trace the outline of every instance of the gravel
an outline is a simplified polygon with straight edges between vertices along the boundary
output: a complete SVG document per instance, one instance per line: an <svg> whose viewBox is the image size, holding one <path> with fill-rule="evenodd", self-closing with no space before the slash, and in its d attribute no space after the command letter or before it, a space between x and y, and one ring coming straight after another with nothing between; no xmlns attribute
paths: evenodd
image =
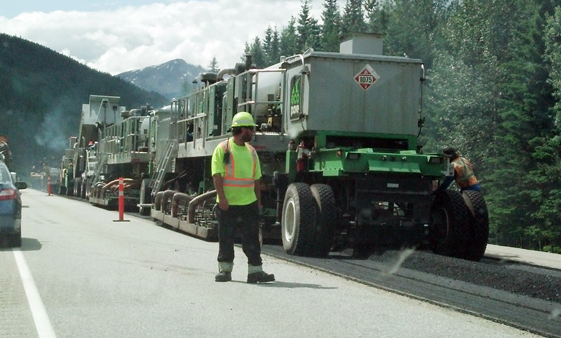
<svg viewBox="0 0 561 338"><path fill-rule="evenodd" d="M436 255L431 252L417 251L411 254L402 262L401 267L478 285L493 288L548 301L561 303L561 271L530 266L522 264L485 258L480 263ZM400 251L387 251L383 253L372 255L367 259L389 264L400 260Z"/></svg>

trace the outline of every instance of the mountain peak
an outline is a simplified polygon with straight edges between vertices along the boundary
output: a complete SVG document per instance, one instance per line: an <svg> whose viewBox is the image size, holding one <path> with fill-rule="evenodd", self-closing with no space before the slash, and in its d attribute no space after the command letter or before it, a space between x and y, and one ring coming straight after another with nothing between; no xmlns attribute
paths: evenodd
<svg viewBox="0 0 561 338"><path fill-rule="evenodd" d="M180 97L186 94L185 83L189 84L201 73L206 71L200 66L195 66L182 59L174 59L161 64L151 66L141 69L124 72L116 75L116 76L137 86L146 90L160 93L169 99L176 97Z"/></svg>

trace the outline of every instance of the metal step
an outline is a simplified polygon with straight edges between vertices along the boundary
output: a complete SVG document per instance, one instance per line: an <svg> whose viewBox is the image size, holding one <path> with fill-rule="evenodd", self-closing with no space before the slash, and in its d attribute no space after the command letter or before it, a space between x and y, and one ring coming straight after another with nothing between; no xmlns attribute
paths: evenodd
<svg viewBox="0 0 561 338"><path fill-rule="evenodd" d="M172 156L174 152L177 148L177 140L169 140L166 150L163 157L158 162L155 173L155 177L151 180L148 186L153 189L152 190L153 195L160 190L162 186L164 178L171 161L174 157Z"/></svg>

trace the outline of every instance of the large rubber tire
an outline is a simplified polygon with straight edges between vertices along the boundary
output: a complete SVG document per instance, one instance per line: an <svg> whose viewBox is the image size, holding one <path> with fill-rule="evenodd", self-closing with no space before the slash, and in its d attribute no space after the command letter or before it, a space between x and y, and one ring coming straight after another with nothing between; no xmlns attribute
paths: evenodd
<svg viewBox="0 0 561 338"><path fill-rule="evenodd" d="M468 198L471 205L470 212L470 234L465 256L466 259L474 261L479 261L484 255L489 237L489 219L487 206L482 194L477 191L464 190L463 194Z"/></svg>
<svg viewBox="0 0 561 338"><path fill-rule="evenodd" d="M315 242L313 255L317 257L327 257L333 245L336 215L334 194L330 186L323 184L313 184L310 188L312 194L318 206L318 212L316 216L316 225Z"/></svg>
<svg viewBox="0 0 561 338"><path fill-rule="evenodd" d="M289 255L312 256L314 251L316 218L318 207L316 202L308 185L304 183L293 183L288 186L283 203L281 229L283 248Z"/></svg>
<svg viewBox="0 0 561 338"><path fill-rule="evenodd" d="M469 211L461 195L458 191L450 190L436 191L431 211L431 221L429 231L429 244L432 250L436 253L442 255L459 258L464 258L469 237Z"/></svg>
<svg viewBox="0 0 561 338"><path fill-rule="evenodd" d="M81 198L82 178L75 178L74 183L73 192L73 196L80 198Z"/></svg>
<svg viewBox="0 0 561 338"><path fill-rule="evenodd" d="M73 192L74 190L73 188L74 182L72 179L66 188L66 195L69 196L73 196Z"/></svg>
<svg viewBox="0 0 561 338"><path fill-rule="evenodd" d="M85 199L87 198L86 194L87 188L87 186L89 182L90 181L86 178L84 181L83 179L81 183L80 196L81 198Z"/></svg>
<svg viewBox="0 0 561 338"><path fill-rule="evenodd" d="M10 244L9 242L10 247L21 247L22 243L22 237L21 232L18 233L10 236Z"/></svg>

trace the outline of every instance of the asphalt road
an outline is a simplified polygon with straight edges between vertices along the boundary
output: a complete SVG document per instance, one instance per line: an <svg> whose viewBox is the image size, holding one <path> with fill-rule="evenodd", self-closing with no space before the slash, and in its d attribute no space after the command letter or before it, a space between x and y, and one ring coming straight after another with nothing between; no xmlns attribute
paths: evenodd
<svg viewBox="0 0 561 338"><path fill-rule="evenodd" d="M233 283L215 283L217 243L208 243L156 225L152 221L127 215L124 222L116 222L119 213L94 207L82 202L57 196L48 196L43 192L29 189L23 191L23 244L21 249L0 248L0 337L325 337L538 337L531 333L442 306L401 295L313 268L264 254L264 269L278 277L275 283L254 285L245 283L247 268L243 252L237 247Z"/></svg>
<svg viewBox="0 0 561 338"><path fill-rule="evenodd" d="M366 259L354 259L347 252L331 253L329 259L289 256L279 246L267 245L263 251L276 257L324 271L361 283L460 311L519 328L547 337L561 337L561 271L522 264L485 258L480 263L436 255L427 251L389 251L375 254Z"/></svg>

